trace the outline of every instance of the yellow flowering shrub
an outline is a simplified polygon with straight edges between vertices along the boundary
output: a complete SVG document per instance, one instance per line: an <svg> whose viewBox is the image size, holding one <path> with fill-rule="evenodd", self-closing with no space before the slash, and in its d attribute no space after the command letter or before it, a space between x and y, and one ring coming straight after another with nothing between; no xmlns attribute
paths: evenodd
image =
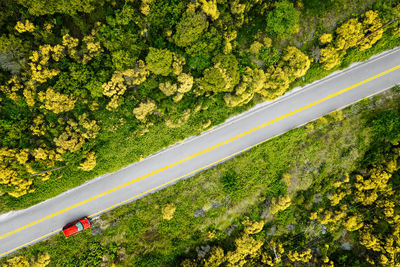
<svg viewBox="0 0 400 267"><path fill-rule="evenodd" d="M168 203L162 207L162 218L166 220L171 220L173 217L176 210L176 207L174 203Z"/></svg>
<svg viewBox="0 0 400 267"><path fill-rule="evenodd" d="M0 85L0 91L1 91L9 98L15 101L16 101L21 98L20 97L18 94L18 93L23 87L19 78L19 77L15 76L15 75L10 78L5 85Z"/></svg>
<svg viewBox="0 0 400 267"><path fill-rule="evenodd" d="M345 50L352 47L357 46L358 42L364 37L362 24L359 22L357 18L352 18L354 19L350 19L336 29L337 38L336 39L336 48L340 50Z"/></svg>
<svg viewBox="0 0 400 267"><path fill-rule="evenodd" d="M79 39L73 37L68 34L65 34L63 37L62 44L67 50L67 51L70 56L74 58L77 54L76 47L77 47L79 43Z"/></svg>
<svg viewBox="0 0 400 267"><path fill-rule="evenodd" d="M358 214L348 217L348 218L344 223L343 225L345 226L346 230L351 231L355 231L359 229L363 226L363 219L361 215L359 214Z"/></svg>
<svg viewBox="0 0 400 267"><path fill-rule="evenodd" d="M364 33L365 37L359 42L360 50L361 51L363 51L372 47L377 41L381 39L383 35L383 31L382 24L377 11L369 10L361 16L363 20L362 23L364 29Z"/></svg>
<svg viewBox="0 0 400 267"><path fill-rule="evenodd" d="M84 50L82 58L82 64L86 64L92 59L97 56L104 51L102 49L99 41L97 41L93 35L88 35L90 36L85 36L82 41L86 49Z"/></svg>
<svg viewBox="0 0 400 267"><path fill-rule="evenodd" d="M243 234L243 235L235 240L236 249L233 251L229 251L226 255L227 262L231 265L237 265L242 266L246 262L246 258L252 258L256 256L260 251L261 247L263 244L263 242L259 240L254 239L254 238L247 234Z"/></svg>
<svg viewBox="0 0 400 267"><path fill-rule="evenodd" d="M324 34L322 34L319 39L320 43L325 44L330 43L333 39L333 38L332 34L326 33Z"/></svg>
<svg viewBox="0 0 400 267"><path fill-rule="evenodd" d="M326 47L321 49L319 62L322 64L322 68L326 70L329 70L340 64L340 63L342 59L345 54L345 51L340 51L335 48L332 46L328 46Z"/></svg>
<svg viewBox="0 0 400 267"><path fill-rule="evenodd" d="M289 251L287 255L290 261L295 262L301 262L305 263L310 262L310 261L312 258L311 249L308 249L300 253L296 251Z"/></svg>
<svg viewBox="0 0 400 267"><path fill-rule="evenodd" d="M156 105L153 101L149 100L150 101L140 103L139 106L133 109L133 112L135 116L139 121L144 122L146 121L146 117L150 114L156 109Z"/></svg>
<svg viewBox="0 0 400 267"><path fill-rule="evenodd" d="M250 235L251 234L256 234L260 232L263 229L264 225L264 221L260 221L258 222L254 221L250 221L248 217L244 217L246 218L241 222L245 227L244 231L245 233Z"/></svg>
<svg viewBox="0 0 400 267"><path fill-rule="evenodd" d="M177 91L177 84L171 84L170 80L169 82L168 80L167 82L159 84L159 88L166 96L170 96L176 93Z"/></svg>
<svg viewBox="0 0 400 267"><path fill-rule="evenodd" d="M76 100L71 96L66 94L62 94L55 91L51 88L49 88L44 92L40 92L39 91L38 96L40 100L43 104L41 107L52 111L57 114L69 111L73 109L74 109Z"/></svg>
<svg viewBox="0 0 400 267"><path fill-rule="evenodd" d="M95 152L90 152L89 154L85 156L84 160L80 165L78 168L84 171L91 171L96 166L97 162L96 163L97 155L96 157Z"/></svg>
<svg viewBox="0 0 400 267"><path fill-rule="evenodd" d="M216 267L221 265L225 260L224 250L220 247L214 247L216 246L212 247L209 253L209 255L207 259L206 260L205 258L203 263L205 267Z"/></svg>
<svg viewBox="0 0 400 267"><path fill-rule="evenodd" d="M182 73L178 75L177 79L180 84L178 88L177 89L178 92L183 94L190 91L192 89L194 80L192 76L188 74L184 73Z"/></svg>
<svg viewBox="0 0 400 267"><path fill-rule="evenodd" d="M306 55L301 51L297 48L293 46L289 46L286 50L285 54L282 56L282 60L279 64L283 65L283 71L287 73L291 78L293 80L298 78L304 76L310 67L311 62L307 55Z"/></svg>
<svg viewBox="0 0 400 267"><path fill-rule="evenodd" d="M269 208L269 210L273 215L279 212L280 211L284 210L290 206L291 204L291 199L289 195L284 195L286 196L281 196L278 198L273 198L271 204Z"/></svg>
<svg viewBox="0 0 400 267"><path fill-rule="evenodd" d="M219 16L220 14L217 7L217 0L199 0L199 1L202 5L201 7L204 13L211 17L212 20L216 20Z"/></svg>
<svg viewBox="0 0 400 267"><path fill-rule="evenodd" d="M29 20L25 20L24 22L18 21L15 27L15 31L16 30L20 33L29 32L33 32L35 27L34 26Z"/></svg>

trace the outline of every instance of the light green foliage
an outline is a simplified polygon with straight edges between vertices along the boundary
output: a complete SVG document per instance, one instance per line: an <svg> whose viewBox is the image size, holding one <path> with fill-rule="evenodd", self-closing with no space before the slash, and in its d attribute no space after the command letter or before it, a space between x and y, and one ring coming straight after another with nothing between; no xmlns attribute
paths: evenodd
<svg viewBox="0 0 400 267"><path fill-rule="evenodd" d="M274 8L272 12L268 12L267 17L267 30L273 35L277 37L283 38L287 38L292 34L298 32L299 24L298 26L300 16L300 12L294 8L293 4L287 0L283 0L275 3Z"/></svg>
<svg viewBox="0 0 400 267"><path fill-rule="evenodd" d="M150 71L156 74L160 75L165 76L169 75L172 71L173 53L166 49L159 49L153 48L151 47L147 56L146 57L146 63Z"/></svg>
<svg viewBox="0 0 400 267"><path fill-rule="evenodd" d="M204 75L199 81L199 86L203 91L224 92L228 92L232 91L234 87L239 81L238 64L236 59L234 55L230 54L231 55L219 55L213 59L215 65L211 68L205 70Z"/></svg>
<svg viewBox="0 0 400 267"><path fill-rule="evenodd" d="M208 23L205 16L200 13L194 13L190 12L184 14L179 22L176 27L176 32L173 37L174 41L177 45L181 47L185 47L189 45L198 40L204 31L208 27Z"/></svg>
<svg viewBox="0 0 400 267"><path fill-rule="evenodd" d="M203 76L199 81L198 83L201 90L206 91L211 91L216 93L223 92L228 92L232 90L232 81L231 77L228 76L227 71L226 69L221 66L221 63L216 63L213 67L209 68L204 71Z"/></svg>

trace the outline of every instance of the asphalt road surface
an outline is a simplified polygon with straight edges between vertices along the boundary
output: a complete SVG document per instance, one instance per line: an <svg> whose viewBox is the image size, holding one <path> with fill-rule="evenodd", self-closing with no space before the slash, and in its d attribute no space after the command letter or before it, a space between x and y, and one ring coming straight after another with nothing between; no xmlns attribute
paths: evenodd
<svg viewBox="0 0 400 267"><path fill-rule="evenodd" d="M27 209L0 216L0 256L4 256L24 246L31 244L60 231L65 224L85 216L94 217L101 213L128 202L173 183L194 173L219 163L275 136L279 135L330 112L392 87L400 82L400 48L379 55L368 61L356 64L341 72L334 73L326 78L300 89L295 90L273 102L261 104L249 111L229 120L225 123L206 132L199 136L190 138L143 160L133 164L117 172L105 175L88 182L81 186Z"/></svg>

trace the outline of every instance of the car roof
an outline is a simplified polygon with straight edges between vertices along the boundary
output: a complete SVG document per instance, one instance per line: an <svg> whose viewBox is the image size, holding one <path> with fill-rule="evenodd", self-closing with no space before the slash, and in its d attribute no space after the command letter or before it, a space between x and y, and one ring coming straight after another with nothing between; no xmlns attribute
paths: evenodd
<svg viewBox="0 0 400 267"><path fill-rule="evenodd" d="M86 217L79 220L79 222L81 222L86 230L88 228L90 227L90 223L88 219Z"/></svg>

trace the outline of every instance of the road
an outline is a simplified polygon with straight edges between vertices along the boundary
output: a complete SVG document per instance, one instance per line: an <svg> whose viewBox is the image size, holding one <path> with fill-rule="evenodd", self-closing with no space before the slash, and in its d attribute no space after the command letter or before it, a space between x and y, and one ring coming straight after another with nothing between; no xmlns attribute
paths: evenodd
<svg viewBox="0 0 400 267"><path fill-rule="evenodd" d="M101 213L172 184L178 180L189 176L199 171L221 162L275 136L279 135L330 112L392 87L400 82L400 48L379 55L368 61L354 65L343 71L335 73L321 80L300 89L295 90L273 102L264 103L198 136L190 138L141 161L130 165L119 171L99 177L65 193L24 210L13 212L5 216L0 216L0 256L4 256L24 246L31 244L58 232L67 223L84 216L94 217Z"/></svg>

